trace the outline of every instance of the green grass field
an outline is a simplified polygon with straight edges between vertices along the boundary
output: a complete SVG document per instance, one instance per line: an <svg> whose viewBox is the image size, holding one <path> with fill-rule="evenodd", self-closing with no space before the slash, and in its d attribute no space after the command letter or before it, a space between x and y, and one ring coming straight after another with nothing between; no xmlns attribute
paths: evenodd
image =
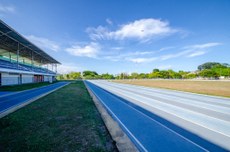
<svg viewBox="0 0 230 152"><path fill-rule="evenodd" d="M54 92L7 116L1 119L0 120L0 151L117 151L117 150L97 110L82 81L76 81Z"/></svg>

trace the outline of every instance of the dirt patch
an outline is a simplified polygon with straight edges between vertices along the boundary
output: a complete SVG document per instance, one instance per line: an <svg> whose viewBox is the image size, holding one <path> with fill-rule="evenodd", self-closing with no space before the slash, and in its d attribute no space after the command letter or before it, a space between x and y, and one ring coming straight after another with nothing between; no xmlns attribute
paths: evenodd
<svg viewBox="0 0 230 152"><path fill-rule="evenodd" d="M116 82L130 84L138 85L142 86L155 87L171 89L184 91L196 93L211 95L219 96L230 97L230 81L201 81L183 80L117 80L113 82Z"/></svg>

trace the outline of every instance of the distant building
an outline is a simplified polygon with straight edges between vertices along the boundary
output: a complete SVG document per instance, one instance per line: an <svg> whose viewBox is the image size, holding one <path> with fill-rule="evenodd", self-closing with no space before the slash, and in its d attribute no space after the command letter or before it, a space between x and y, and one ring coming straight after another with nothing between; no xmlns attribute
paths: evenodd
<svg viewBox="0 0 230 152"><path fill-rule="evenodd" d="M47 82L53 82L57 73L57 64L61 64L60 63L41 49L36 46L14 30L1 20L0 21L0 86L11 85L16 85L28 83Z"/></svg>

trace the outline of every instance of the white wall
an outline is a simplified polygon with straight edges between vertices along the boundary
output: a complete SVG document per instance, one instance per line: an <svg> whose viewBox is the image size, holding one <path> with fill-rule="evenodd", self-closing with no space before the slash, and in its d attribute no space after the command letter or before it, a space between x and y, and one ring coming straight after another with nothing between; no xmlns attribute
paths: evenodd
<svg viewBox="0 0 230 152"><path fill-rule="evenodd" d="M19 80L19 74L12 74L6 73L2 73L2 84L1 82L2 86L5 85L14 85L18 84Z"/></svg>
<svg viewBox="0 0 230 152"><path fill-rule="evenodd" d="M53 81L53 80L52 76L44 76L44 82L48 82L52 83Z"/></svg>
<svg viewBox="0 0 230 152"><path fill-rule="evenodd" d="M48 82L49 80L49 76L44 76L44 82Z"/></svg>
<svg viewBox="0 0 230 152"><path fill-rule="evenodd" d="M22 84L29 83L33 83L33 81L34 75L22 74Z"/></svg>
<svg viewBox="0 0 230 152"><path fill-rule="evenodd" d="M53 81L53 77L51 76L49 76L49 82L52 83Z"/></svg>

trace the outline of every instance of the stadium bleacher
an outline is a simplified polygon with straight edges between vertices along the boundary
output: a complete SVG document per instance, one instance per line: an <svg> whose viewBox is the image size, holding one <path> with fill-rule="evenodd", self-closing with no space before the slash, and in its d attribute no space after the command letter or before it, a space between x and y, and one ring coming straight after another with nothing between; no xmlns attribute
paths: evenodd
<svg viewBox="0 0 230 152"><path fill-rule="evenodd" d="M34 72L43 73L47 73L54 74L56 73L50 70L34 66L29 66L21 63L17 64L17 63L4 60L0 59L0 66L1 68L5 68L19 70Z"/></svg>
<svg viewBox="0 0 230 152"><path fill-rule="evenodd" d="M7 85L15 85L27 83L47 82L51 82L55 81L55 77L57 74L57 65L61 63L41 49L32 43L17 32L1 20L0 21L0 86ZM48 68L48 67L52 66L52 70Z"/></svg>

